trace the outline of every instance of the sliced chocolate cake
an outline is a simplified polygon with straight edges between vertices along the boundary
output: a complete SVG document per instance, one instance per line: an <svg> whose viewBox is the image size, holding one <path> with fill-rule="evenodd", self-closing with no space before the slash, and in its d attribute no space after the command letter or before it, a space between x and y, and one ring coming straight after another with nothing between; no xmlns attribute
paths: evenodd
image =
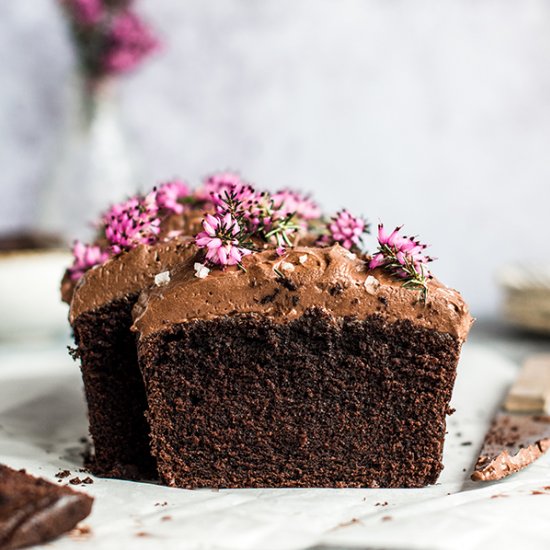
<svg viewBox="0 0 550 550"><path fill-rule="evenodd" d="M274 230L283 235L289 231L276 211L260 217L241 201L226 201L214 216L207 214L196 240L198 254L173 271L166 285L143 292L134 310L134 329L139 334L138 355L145 384L153 454L162 480L169 485L189 488L204 487L419 487L436 482L441 469L446 422L461 347L472 321L461 295L430 277L425 266L429 259L417 239L399 236L399 228L388 236L380 225L377 252L371 256L359 254L358 245L367 224L343 210L328 223L316 246L268 245Z"/></svg>
<svg viewBox="0 0 550 550"><path fill-rule="evenodd" d="M195 253L190 234L196 233L204 211L214 211L214 196L232 190L249 188L235 174L223 173L209 177L202 188L192 192L183 184L175 182L164 185L145 196L138 196L113 207L103 218L99 236L92 245L74 244L75 263L67 272L62 283L62 296L70 305L70 320L76 343L75 356L79 356L88 406L90 432L95 450L88 465L97 475L135 479L157 477L156 466L150 451L149 428L144 415L147 405L141 372L138 367L135 334L129 331L132 323L131 311L140 292L152 286L165 284L168 271Z"/></svg>
<svg viewBox="0 0 550 550"><path fill-rule="evenodd" d="M22 471L14 470L0 463L0 550L11 550L48 542L75 527L77 523L89 515L92 508L93 498L83 493L77 492L67 487L59 487L43 479L34 477Z"/></svg>

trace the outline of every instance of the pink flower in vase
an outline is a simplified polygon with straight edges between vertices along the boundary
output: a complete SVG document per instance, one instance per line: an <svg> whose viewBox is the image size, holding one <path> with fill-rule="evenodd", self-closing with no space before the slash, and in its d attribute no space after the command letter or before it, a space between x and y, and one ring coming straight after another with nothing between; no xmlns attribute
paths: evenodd
<svg viewBox="0 0 550 550"><path fill-rule="evenodd" d="M217 265L226 266L237 265L241 263L243 257L251 253L251 250L244 246L243 241L242 231L237 220L229 213L226 214L206 215L203 221L203 231L196 236L195 241L198 247L207 249L206 254L206 259L212 263Z"/></svg>
<svg viewBox="0 0 550 550"><path fill-rule="evenodd" d="M98 24L104 15L105 12L102 0L61 0L61 3L70 11L74 18L76 24L84 26L92 26Z"/></svg>
<svg viewBox="0 0 550 550"><path fill-rule="evenodd" d="M71 280L75 281L81 278L86 271L95 266L103 263L109 259L109 253L103 250L98 246L85 244L79 241L75 241L72 252L74 258L73 265L68 270Z"/></svg>
<svg viewBox="0 0 550 550"><path fill-rule="evenodd" d="M118 74L128 72L139 64L142 60L159 47L159 43L149 27L145 24L139 16L129 9L115 15L111 26L106 37L106 50L102 62L104 70L111 74Z"/></svg>

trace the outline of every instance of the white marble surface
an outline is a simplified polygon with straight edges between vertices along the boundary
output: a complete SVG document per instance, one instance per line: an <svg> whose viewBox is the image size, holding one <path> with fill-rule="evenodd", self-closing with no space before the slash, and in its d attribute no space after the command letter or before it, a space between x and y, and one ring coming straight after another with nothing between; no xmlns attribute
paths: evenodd
<svg viewBox="0 0 550 550"><path fill-rule="evenodd" d="M312 189L328 209L350 206L377 222L380 216L389 225L401 223L433 244L433 254L441 258L434 270L445 282L462 290L477 315L494 311L498 300L492 277L497 266L511 259L538 259L548 248L544 230L550 196L548 152L550 141L550 4L544 0L441 0L392 0L226 0L217 3L200 0L142 0L142 5L165 38L165 52L124 83L122 98L127 125L143 165L142 183L179 174L195 179L215 168L234 167L267 187L290 185ZM62 89L71 67L70 51L54 0L0 1L0 154L1 175L0 230L31 223L37 189L48 177L63 108Z"/></svg>
<svg viewBox="0 0 550 550"><path fill-rule="evenodd" d="M545 456L526 470L498 483L480 485L469 481L469 474L490 419L517 370L517 362L507 346L522 354L534 349L549 347L547 343L533 343L475 336L464 349L453 400L456 413L450 418L444 458L445 469L437 485L422 489L278 490L182 490L141 483L99 479L81 488L96 498L92 515L82 523L92 529L88 537L78 537L78 548L99 550L124 549L140 550L150 548L205 550L292 550L311 548L359 548L465 550L488 548L528 548L532 550L548 548L550 541L547 523L550 512L550 481L550 456ZM0 346L0 462L55 480L54 474L66 468L82 478L80 452L84 449L79 439L86 434L85 407L78 368L69 358L63 342L29 341L24 344L4 344ZM48 545L49 550L77 547L75 538L64 537Z"/></svg>

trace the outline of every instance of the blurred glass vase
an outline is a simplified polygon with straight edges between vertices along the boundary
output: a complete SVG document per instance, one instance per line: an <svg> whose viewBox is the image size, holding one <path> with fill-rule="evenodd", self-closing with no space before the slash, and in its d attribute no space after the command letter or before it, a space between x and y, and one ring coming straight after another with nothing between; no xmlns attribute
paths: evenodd
<svg viewBox="0 0 550 550"><path fill-rule="evenodd" d="M68 242L74 239L88 239L95 231L91 224L110 203L117 202L136 191L135 157L131 153L122 123L117 96L116 81L111 78L104 78L94 82L82 77L73 77L70 82L65 105L66 109L59 144L50 178L45 181L40 203L39 222L43 231L57 235Z"/></svg>

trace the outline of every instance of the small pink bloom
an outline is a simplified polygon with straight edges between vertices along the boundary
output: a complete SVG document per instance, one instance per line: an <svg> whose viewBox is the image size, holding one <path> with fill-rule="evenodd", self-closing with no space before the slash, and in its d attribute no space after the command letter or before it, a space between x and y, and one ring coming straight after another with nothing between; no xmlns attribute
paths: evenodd
<svg viewBox="0 0 550 550"><path fill-rule="evenodd" d="M159 42L150 29L137 14L129 10L125 10L115 15L107 36L107 50L103 60L103 67L107 73L116 74L127 72L135 67L146 57L159 47Z"/></svg>
<svg viewBox="0 0 550 550"><path fill-rule="evenodd" d="M381 253L376 253L371 259L369 263L369 267L370 269L374 269L381 266L385 263L385 259L383 254Z"/></svg>
<svg viewBox="0 0 550 550"><path fill-rule="evenodd" d="M133 197L122 203L114 205L104 216L105 230L105 235L111 246L112 253L117 254L125 250L130 250L141 244L152 244L157 241L160 230L160 220L158 216L158 208L155 191L143 197Z"/></svg>
<svg viewBox="0 0 550 550"><path fill-rule="evenodd" d="M278 211L279 216L283 217L289 214L295 213L297 217L307 221L308 220L319 218L321 215L321 211L318 205L309 197L298 192L286 189L277 192L272 197L274 209Z"/></svg>
<svg viewBox="0 0 550 550"><path fill-rule="evenodd" d="M200 200L211 201L213 195L223 196L227 192L244 188L248 185L240 176L239 174L231 172L221 172L213 174L206 178L202 187L196 191L195 195Z"/></svg>
<svg viewBox="0 0 550 550"><path fill-rule="evenodd" d="M62 2L71 13L74 18L76 24L84 26L92 26L98 24L104 15L104 8L101 0L62 0Z"/></svg>
<svg viewBox="0 0 550 550"><path fill-rule="evenodd" d="M184 205L179 202L180 199L190 196L190 190L187 184L178 180L174 180L163 184L159 186L156 192L156 201L159 208L175 214L181 214L184 210Z"/></svg>
<svg viewBox="0 0 550 550"><path fill-rule="evenodd" d="M379 224L378 231L379 251L371 259L369 265L371 269L382 266L388 266L399 276L404 278L412 276L408 273L412 270L422 276L429 274L424 266L433 259L423 253L427 245L419 242L415 237L410 237L398 235L403 226L396 227L389 235L385 230L383 224Z"/></svg>
<svg viewBox="0 0 550 550"><path fill-rule="evenodd" d="M103 263L109 259L109 252L102 250L99 246L83 244L81 241L75 241L72 252L74 258L73 265L68 269L71 280L76 281L90 268Z"/></svg>
<svg viewBox="0 0 550 550"><path fill-rule="evenodd" d="M238 222L230 213L213 215L209 214L205 215L203 222L203 231L198 234L195 239L196 244L201 248L206 248L206 259L213 264L224 266L229 265L236 265L241 263L243 257L251 253L251 250L241 245L241 236L242 232Z"/></svg>
<svg viewBox="0 0 550 550"><path fill-rule="evenodd" d="M321 241L326 244L338 243L348 250L359 244L363 234L367 228L365 221L362 219L354 216L346 210L342 210L334 216L328 226L329 234Z"/></svg>

